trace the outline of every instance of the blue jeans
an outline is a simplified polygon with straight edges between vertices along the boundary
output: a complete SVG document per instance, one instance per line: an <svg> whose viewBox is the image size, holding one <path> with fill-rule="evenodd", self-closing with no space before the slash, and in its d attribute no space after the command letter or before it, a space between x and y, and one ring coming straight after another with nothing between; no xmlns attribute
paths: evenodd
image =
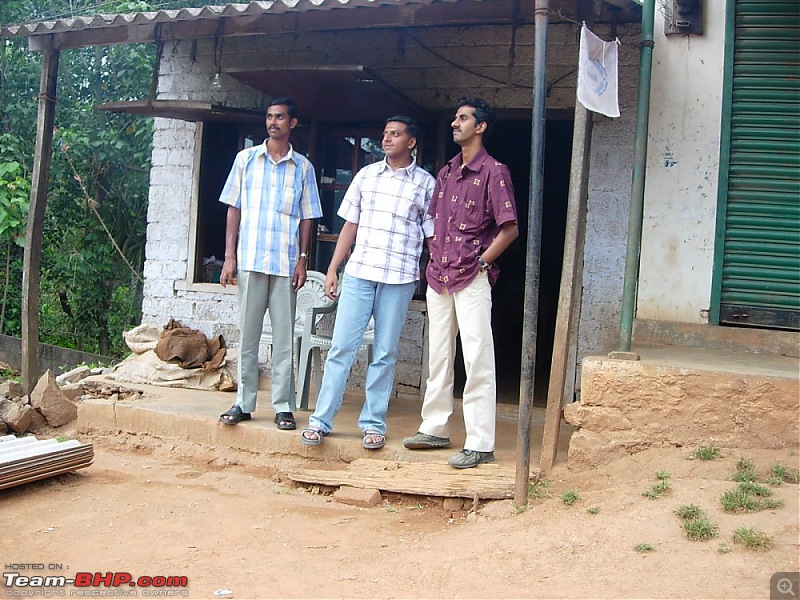
<svg viewBox="0 0 800 600"><path fill-rule="evenodd" d="M374 317L374 349L372 362L368 366L365 392L366 398L358 422L361 431L375 431L385 435L386 429L386 415L394 381L399 340L405 322L409 304L414 294L416 283L398 284L385 284L357 278L345 274L342 282L331 346L325 363L323 378L314 413L309 419L310 426L319 427L325 434L333 430L333 420L340 410L347 379L370 318Z"/></svg>

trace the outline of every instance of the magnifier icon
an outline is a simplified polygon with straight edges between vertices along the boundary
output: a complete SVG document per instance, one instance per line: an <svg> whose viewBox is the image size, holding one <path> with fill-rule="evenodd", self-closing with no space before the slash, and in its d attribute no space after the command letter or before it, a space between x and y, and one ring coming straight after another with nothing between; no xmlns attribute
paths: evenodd
<svg viewBox="0 0 800 600"><path fill-rule="evenodd" d="M776 586L778 591L782 594L789 594L793 597L797 597L793 590L793 586L792 581L788 578L783 578L779 579Z"/></svg>

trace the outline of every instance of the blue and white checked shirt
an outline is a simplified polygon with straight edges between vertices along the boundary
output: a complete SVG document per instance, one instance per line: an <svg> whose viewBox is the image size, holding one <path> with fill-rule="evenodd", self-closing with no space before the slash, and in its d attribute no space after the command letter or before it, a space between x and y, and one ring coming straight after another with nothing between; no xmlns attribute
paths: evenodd
<svg viewBox="0 0 800 600"><path fill-rule="evenodd" d="M404 284L419 280L419 261L424 239L433 235L433 217L427 214L436 180L426 171L412 162L411 166L393 171L384 160L364 167L356 174L343 199L338 214L347 221L358 224L354 251L345 266L345 272L349 275L371 281L392 284Z"/></svg>
<svg viewBox="0 0 800 600"><path fill-rule="evenodd" d="M299 251L299 220L317 218L323 215L313 166L308 159L290 148L288 154L276 163L268 154L265 142L260 145L245 149L238 153L220 196L220 202L241 209L241 218L237 251L239 270L254 271L277 276L289 276L293 274Z"/></svg>

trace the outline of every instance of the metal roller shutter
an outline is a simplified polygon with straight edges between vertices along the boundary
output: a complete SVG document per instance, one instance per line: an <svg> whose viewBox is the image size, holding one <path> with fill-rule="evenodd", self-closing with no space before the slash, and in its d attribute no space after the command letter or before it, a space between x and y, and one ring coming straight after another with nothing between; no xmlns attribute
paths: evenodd
<svg viewBox="0 0 800 600"><path fill-rule="evenodd" d="M719 322L754 326L800 329L800 0L736 0L732 80L730 86L729 148L726 165L723 151L723 169L727 168L727 194L725 203L721 277L718 282Z"/></svg>

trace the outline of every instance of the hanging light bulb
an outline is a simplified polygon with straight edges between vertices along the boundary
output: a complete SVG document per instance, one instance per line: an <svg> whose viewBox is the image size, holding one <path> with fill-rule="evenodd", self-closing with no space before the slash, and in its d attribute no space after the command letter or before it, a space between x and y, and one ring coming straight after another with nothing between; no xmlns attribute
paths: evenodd
<svg viewBox="0 0 800 600"><path fill-rule="evenodd" d="M221 89L222 87L222 80L220 72L216 72L212 78L211 77L211 82L210 84L212 88L217 89Z"/></svg>

